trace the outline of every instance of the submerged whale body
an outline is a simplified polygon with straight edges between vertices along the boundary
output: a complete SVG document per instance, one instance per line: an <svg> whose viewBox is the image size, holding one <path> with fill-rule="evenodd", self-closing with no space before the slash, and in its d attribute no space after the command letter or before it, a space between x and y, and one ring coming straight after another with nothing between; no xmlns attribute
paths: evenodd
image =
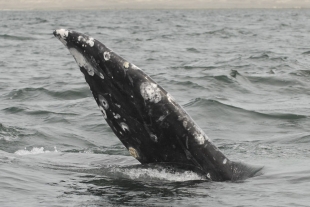
<svg viewBox="0 0 310 207"><path fill-rule="evenodd" d="M69 50L75 59L88 84L96 102L103 115L104 118L115 134L128 150L130 154L142 164L157 163L171 164L179 166L204 174L205 178L215 181L236 180L245 179L256 175L262 168L251 167L242 163L230 161L211 141L207 136L178 103L176 103L172 96L135 65L127 61L98 41L91 37L74 31L69 31L64 29L54 30L53 33Z"/></svg>

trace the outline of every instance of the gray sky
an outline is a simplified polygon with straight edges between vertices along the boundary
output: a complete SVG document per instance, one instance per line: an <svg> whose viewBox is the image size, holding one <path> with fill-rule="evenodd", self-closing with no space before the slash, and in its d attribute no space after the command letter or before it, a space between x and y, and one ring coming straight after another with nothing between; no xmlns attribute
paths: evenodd
<svg viewBox="0 0 310 207"><path fill-rule="evenodd" d="M310 8L310 0L0 0L0 10L8 10L49 9L190 9L225 8Z"/></svg>

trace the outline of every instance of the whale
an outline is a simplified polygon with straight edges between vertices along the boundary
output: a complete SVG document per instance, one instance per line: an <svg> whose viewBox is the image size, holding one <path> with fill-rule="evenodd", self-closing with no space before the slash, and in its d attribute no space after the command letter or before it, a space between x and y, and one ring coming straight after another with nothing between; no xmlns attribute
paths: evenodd
<svg viewBox="0 0 310 207"><path fill-rule="evenodd" d="M208 180L213 181L233 181L242 180L261 174L262 167L253 166L240 162L232 161L224 155L199 126L194 121L190 116L175 100L172 95L165 90L141 69L133 63L128 61L117 54L100 42L92 37L75 31L63 29L58 29L53 31L54 36L58 38L69 51L74 58L84 76L92 94L105 120L114 133L119 139L129 152L129 154L139 161L142 165L155 164L161 164L175 166L179 168L188 169L201 174Z"/></svg>

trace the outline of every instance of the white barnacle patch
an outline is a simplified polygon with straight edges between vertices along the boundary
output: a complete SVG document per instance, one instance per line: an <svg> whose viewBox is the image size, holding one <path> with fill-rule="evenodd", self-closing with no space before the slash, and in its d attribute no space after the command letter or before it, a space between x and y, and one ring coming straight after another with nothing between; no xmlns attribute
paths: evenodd
<svg viewBox="0 0 310 207"><path fill-rule="evenodd" d="M80 67L84 67L86 71L87 71L89 75L93 76L95 73L95 71L91 64L89 64L89 63L84 57L78 50L74 48L70 48L69 50L71 54L72 54L76 61L79 66Z"/></svg>
<svg viewBox="0 0 310 207"><path fill-rule="evenodd" d="M183 120L183 124L184 128L186 128L188 123L187 120Z"/></svg>
<svg viewBox="0 0 310 207"><path fill-rule="evenodd" d="M67 41L65 40L68 36L69 35L69 31L64 29L58 29L60 30L56 30L56 34L58 35L57 37L65 46L67 45Z"/></svg>
<svg viewBox="0 0 310 207"><path fill-rule="evenodd" d="M158 139L156 135L154 134L150 134L150 138L153 140L151 141L158 142Z"/></svg>
<svg viewBox="0 0 310 207"><path fill-rule="evenodd" d="M194 136L196 141L199 145L203 145L204 144L206 140L208 140L205 134L200 132L201 133L194 133Z"/></svg>
<svg viewBox="0 0 310 207"><path fill-rule="evenodd" d="M103 55L105 61L111 60L110 59L110 52L104 52Z"/></svg>
<svg viewBox="0 0 310 207"><path fill-rule="evenodd" d="M160 90L155 83L145 82L143 82L140 86L140 90L141 94L145 101L146 100L147 100L151 102L158 103L160 100L161 102L161 92Z"/></svg>
<svg viewBox="0 0 310 207"><path fill-rule="evenodd" d="M210 173L207 173L207 178L211 179L211 177Z"/></svg>
<svg viewBox="0 0 310 207"><path fill-rule="evenodd" d="M127 124L123 122L122 122L119 124L124 132L129 131L129 128Z"/></svg>
<svg viewBox="0 0 310 207"><path fill-rule="evenodd" d="M86 42L90 47L93 47L94 45L94 38L90 37L89 38Z"/></svg>
<svg viewBox="0 0 310 207"><path fill-rule="evenodd" d="M56 30L56 34L60 35L61 38L66 39L64 38L68 37L69 31L64 29L58 29L60 30Z"/></svg>
<svg viewBox="0 0 310 207"><path fill-rule="evenodd" d="M101 104L104 108L106 111L109 107L109 105L107 101L103 96L99 95L99 100Z"/></svg>
<svg viewBox="0 0 310 207"><path fill-rule="evenodd" d="M84 41L85 41L84 37L83 36L79 36L78 39L79 42Z"/></svg>
<svg viewBox="0 0 310 207"><path fill-rule="evenodd" d="M158 121L163 121L166 117L166 115L163 115L159 117Z"/></svg>
<svg viewBox="0 0 310 207"><path fill-rule="evenodd" d="M122 117L118 114L113 114L115 119L118 119Z"/></svg>
<svg viewBox="0 0 310 207"><path fill-rule="evenodd" d="M64 38L68 37L69 33L69 31L65 29L60 29L56 31L58 35L59 34L62 38Z"/></svg>
<svg viewBox="0 0 310 207"><path fill-rule="evenodd" d="M227 159L226 158L223 160L223 164L226 164L227 163Z"/></svg>
<svg viewBox="0 0 310 207"><path fill-rule="evenodd" d="M99 108L101 111L105 119L107 119L107 117L106 112L102 106L99 106Z"/></svg>
<svg viewBox="0 0 310 207"><path fill-rule="evenodd" d="M212 142L211 141L207 135L198 127L195 125L194 124L194 128L196 132L194 132L194 136L195 138L198 143L198 144L202 145L205 144L206 140L208 144L208 142Z"/></svg>
<svg viewBox="0 0 310 207"><path fill-rule="evenodd" d="M128 149L131 156L132 156L137 159L139 158L139 154L138 154L137 150L132 147L129 147Z"/></svg>
<svg viewBox="0 0 310 207"><path fill-rule="evenodd" d="M128 62L124 62L123 65L125 69L128 69L130 65L130 63Z"/></svg>
<svg viewBox="0 0 310 207"><path fill-rule="evenodd" d="M104 77L102 73L99 74L99 75L101 79L104 79Z"/></svg>

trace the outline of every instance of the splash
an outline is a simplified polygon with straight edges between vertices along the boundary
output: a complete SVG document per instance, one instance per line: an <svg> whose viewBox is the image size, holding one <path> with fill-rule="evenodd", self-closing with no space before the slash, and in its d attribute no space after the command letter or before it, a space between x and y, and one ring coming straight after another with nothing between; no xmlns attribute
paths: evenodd
<svg viewBox="0 0 310 207"><path fill-rule="evenodd" d="M47 153L57 153L58 151L56 147L54 147L54 151L44 150L44 147L36 148L38 147L33 147L30 151L25 148L26 149L16 151L15 154L20 155L33 155Z"/></svg>
<svg viewBox="0 0 310 207"><path fill-rule="evenodd" d="M129 169L119 168L112 168L111 171L114 175L118 174L118 176L122 177L126 177L133 180L157 181L166 181L181 182L193 180L206 180L206 178L192 171L172 171L168 169L164 169L148 168L145 169L141 168L133 168Z"/></svg>

